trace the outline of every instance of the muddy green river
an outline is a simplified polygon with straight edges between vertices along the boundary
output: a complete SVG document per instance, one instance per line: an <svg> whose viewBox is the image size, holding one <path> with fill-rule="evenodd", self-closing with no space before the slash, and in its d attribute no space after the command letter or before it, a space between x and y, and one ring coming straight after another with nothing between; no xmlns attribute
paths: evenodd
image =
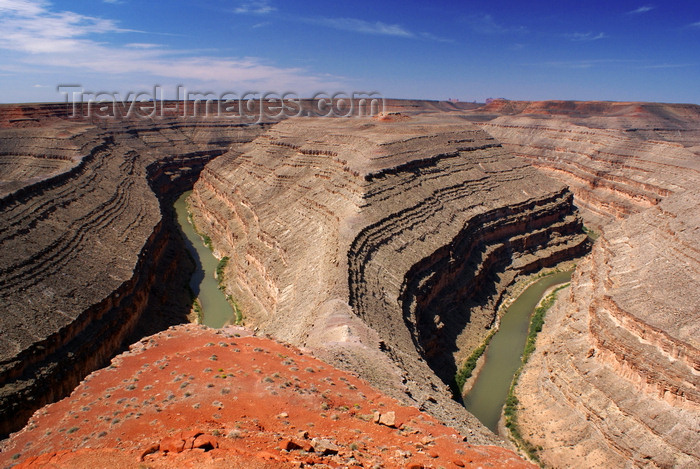
<svg viewBox="0 0 700 469"><path fill-rule="evenodd" d="M190 281L190 286L200 303L203 314L202 323L213 328L220 328L233 321L234 315L233 309L227 301L223 293L218 287L218 282L215 276L216 269L219 262L188 221L186 198L192 193L189 191L182 194L174 204L177 216L177 220L184 237L185 243L196 263L196 270Z"/></svg>
<svg viewBox="0 0 700 469"><path fill-rule="evenodd" d="M467 410L477 417L483 424L496 433L498 424L514 374L521 364L521 358L525 345L528 333L531 315L546 290L552 286L570 281L572 271L557 273L544 277L528 287L507 309L501 320L500 328L493 337L485 353L485 364L477 376L474 385L470 391L464 398L464 403Z"/></svg>

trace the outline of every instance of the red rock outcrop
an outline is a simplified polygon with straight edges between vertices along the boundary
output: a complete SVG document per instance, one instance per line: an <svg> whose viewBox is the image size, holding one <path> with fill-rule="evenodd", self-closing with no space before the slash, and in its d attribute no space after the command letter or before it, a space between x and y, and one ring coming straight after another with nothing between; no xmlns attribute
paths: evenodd
<svg viewBox="0 0 700 469"><path fill-rule="evenodd" d="M355 376L336 369L296 349L264 338L252 337L245 329L231 328L218 331L191 325L174 328L144 339L113 360L111 366L89 375L69 397L36 412L25 429L5 441L0 452L0 467L17 464L16 468L133 467L277 468L314 466L333 467L394 467L398 468L469 467L534 468L509 450L493 446L474 446L468 439L415 408L405 406L380 393Z"/></svg>

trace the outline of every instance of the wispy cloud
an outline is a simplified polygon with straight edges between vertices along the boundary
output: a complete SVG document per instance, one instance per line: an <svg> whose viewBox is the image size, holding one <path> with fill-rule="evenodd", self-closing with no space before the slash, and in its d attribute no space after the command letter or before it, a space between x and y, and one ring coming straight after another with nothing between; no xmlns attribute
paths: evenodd
<svg viewBox="0 0 700 469"><path fill-rule="evenodd" d="M124 47L136 49L154 49L163 47L159 44L151 43L129 43L124 45Z"/></svg>
<svg viewBox="0 0 700 469"><path fill-rule="evenodd" d="M588 69L596 67L614 65L631 65L635 64L639 65L642 61L633 59L579 59L581 60L561 61L551 61L540 63L528 64L534 66L543 66L556 68L579 69Z"/></svg>
<svg viewBox="0 0 700 469"><path fill-rule="evenodd" d="M259 58L251 57L237 58L205 56L188 51L174 51L157 44L135 42L124 45L104 42L104 33L125 33L134 31L122 28L112 20L87 16L67 11L55 12L49 3L41 0L0 0L0 50L11 51L1 69L20 73L28 68L39 67L42 72L57 71L66 76L82 76L87 72L96 72L98 76L121 77L125 86L131 86L134 80L141 82L156 82L162 78L183 81L194 86L208 86L229 89L291 89L300 93L333 87L341 87L343 79L336 77L323 77L298 67L278 67Z"/></svg>
<svg viewBox="0 0 700 469"><path fill-rule="evenodd" d="M372 22L354 18L332 18L321 17L317 18L309 18L305 19L306 22L313 23L332 28L342 30L366 34L383 35L405 37L415 37L415 34L397 24L388 24L380 21Z"/></svg>
<svg viewBox="0 0 700 469"><path fill-rule="evenodd" d="M639 68L644 69L668 69L683 68L690 67L695 65L697 64L687 63L681 63L677 64L657 64L647 65L639 67Z"/></svg>
<svg viewBox="0 0 700 469"><path fill-rule="evenodd" d="M277 15L276 18L286 21L299 22L321 26L343 31L347 31L362 34L388 36L419 39L439 42L452 43L453 39L438 36L428 32L414 32L401 25L378 21L370 21L358 18L344 17L317 17L286 15ZM264 15L272 13L278 10L267 0L258 0L256 1L243 1L232 11L237 14L245 14ZM270 22L261 22L252 26L253 29L268 25Z"/></svg>
<svg viewBox="0 0 700 469"><path fill-rule="evenodd" d="M448 38L443 37L434 35L430 33L424 32L422 32L418 34L421 38L432 41L447 43L455 43L455 40Z"/></svg>
<svg viewBox="0 0 700 469"><path fill-rule="evenodd" d="M465 19L466 23L470 26L473 31L482 34L497 34L520 33L528 32L524 26L505 26L495 20L491 14L481 14L479 15L471 15Z"/></svg>
<svg viewBox="0 0 700 469"><path fill-rule="evenodd" d="M650 63L646 61L637 59L580 59L582 60L560 61L551 61L539 63L532 63L527 65L540 67L542 66L555 68L576 69L590 69L614 66L623 66L632 69L642 70L657 69L672 69L689 67L698 65L693 63Z"/></svg>
<svg viewBox="0 0 700 469"><path fill-rule="evenodd" d="M633 15L637 15L646 13L656 8L655 6L649 5L644 5L646 6L641 6L635 9L628 12L628 14Z"/></svg>
<svg viewBox="0 0 700 469"><path fill-rule="evenodd" d="M415 32L410 30L399 24L392 24L379 21L370 21L354 18L305 17L300 17L295 19L305 23L313 24L338 30L347 31L362 34L390 36L402 38L419 39L438 42L453 43L453 39L438 36L428 32Z"/></svg>
<svg viewBox="0 0 700 469"><path fill-rule="evenodd" d="M239 5L234 10L235 13L242 14L252 14L263 15L271 13L277 10L277 8L271 5L268 0L256 0L250 1L239 2Z"/></svg>
<svg viewBox="0 0 700 469"><path fill-rule="evenodd" d="M694 28L700 28L700 21L698 22L692 23L687 26L687 27Z"/></svg>
<svg viewBox="0 0 700 469"><path fill-rule="evenodd" d="M601 32L597 34L592 32L586 33L575 33L567 34L566 37L572 41L577 42L585 42L598 40L610 37L605 34L606 33Z"/></svg>

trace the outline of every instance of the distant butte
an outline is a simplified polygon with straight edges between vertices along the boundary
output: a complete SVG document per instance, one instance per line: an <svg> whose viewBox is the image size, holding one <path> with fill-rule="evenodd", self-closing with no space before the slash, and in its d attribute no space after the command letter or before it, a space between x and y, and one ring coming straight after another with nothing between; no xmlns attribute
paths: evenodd
<svg viewBox="0 0 700 469"><path fill-rule="evenodd" d="M174 417L192 399L177 387L191 380L201 396L223 392L221 375L207 388L207 369L240 377L241 392L264 394L285 376L291 384L274 392L300 392L274 358L260 364L261 377L233 362L265 356L218 342L265 343L261 348L311 361L288 346L258 338L238 338L189 325L147 336L187 320L189 298L185 289L192 266L174 229L171 205L178 193L193 188L194 222L212 238L217 256L229 256L224 289L238 301L251 328L313 353L327 363L327 375L296 375L311 400L329 376L336 387L352 378L335 368L352 371L379 391L351 381L360 391L390 404L400 425L408 418L444 422L471 444L503 444L452 399L447 387L459 365L497 322L496 311L508 288L525 275L587 253L590 248L582 223L600 235L549 315L536 350L517 387L519 432L538 449L539 460L552 467L692 467L699 464L700 285L700 106L647 103L494 101L482 107L463 103L390 100L380 118L299 118L242 125L212 117L68 120L65 106L53 104L0 106L0 409L3 434L18 430L37 409L75 390L71 398L35 413L28 427L3 443L0 457L27 464L87 465L99 458L129 467L139 458L157 467L173 461L187 463L194 453L162 450L192 444L202 435L196 463L217 467L217 453L241 462L241 467L264 467L296 461L308 438L296 438L277 420L302 428L293 411L275 408L274 420L258 405L244 418L234 393L221 394L219 417L192 425ZM431 447L413 434L359 419L364 436L410 438L411 456L357 444L367 463L443 465L431 460ZM357 417L350 403L333 401L317 424L333 455L306 451L318 463L360 458L347 435L331 422ZM432 448L438 458L475 451L494 464L521 464L506 450L463 447ZM241 452L231 421L250 417L263 427L247 435L261 450ZM75 388L92 370L103 367L123 346L146 336L132 351ZM469 467L468 457L455 458L444 467ZM133 428L135 433L118 443L115 432ZM150 354L172 349L165 363ZM79 415L94 408L103 420ZM103 416L118 402L120 415ZM164 373L176 372L167 380L149 382Z"/></svg>

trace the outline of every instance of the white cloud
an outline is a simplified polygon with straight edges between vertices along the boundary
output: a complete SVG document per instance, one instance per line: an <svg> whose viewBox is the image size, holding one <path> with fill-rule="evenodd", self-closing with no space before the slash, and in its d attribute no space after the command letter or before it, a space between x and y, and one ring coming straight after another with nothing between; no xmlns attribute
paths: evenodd
<svg viewBox="0 0 700 469"><path fill-rule="evenodd" d="M125 47L137 49L152 49L162 47L161 45L152 43L129 43L125 45Z"/></svg>
<svg viewBox="0 0 700 469"><path fill-rule="evenodd" d="M255 14L262 15L271 13L277 10L277 8L271 5L269 1L265 0L258 0L256 1L248 1L240 2L238 7L234 8L234 12L240 14Z"/></svg>
<svg viewBox="0 0 700 469"><path fill-rule="evenodd" d="M430 33L424 32L419 33L420 38L426 39L432 41L448 43L456 43L453 39L437 36Z"/></svg>
<svg viewBox="0 0 700 469"><path fill-rule="evenodd" d="M404 37L413 37L416 35L399 25L384 23L380 21L373 22L352 18L323 18L309 18L304 21L336 29L367 34L384 35Z"/></svg>
<svg viewBox="0 0 700 469"><path fill-rule="evenodd" d="M628 14L641 14L646 13L656 8L655 6L647 5L643 6L641 6L638 8L634 10L628 12Z"/></svg>
<svg viewBox="0 0 700 469"><path fill-rule="evenodd" d="M348 31L362 34L391 36L404 38L421 39L432 41L450 43L455 42L451 39L442 37L426 32L413 32L398 24L391 24L380 21L370 21L354 18L340 18L318 17L313 18L305 17L295 19L302 22L323 26L344 31Z"/></svg>
<svg viewBox="0 0 700 469"><path fill-rule="evenodd" d="M337 77L323 77L298 67L279 67L254 57L235 58L196 55L191 51L174 51L157 44L135 42L124 45L106 43L96 40L103 33L134 32L121 28L112 20L87 16L67 11L55 12L47 2L26 0L0 0L0 50L10 51L1 67L5 71L41 73L59 72L66 77L82 77L88 74L98 80L123 80L125 88L137 83L156 83L164 79L185 82L184 84L236 91L245 89L264 90L291 90L302 93L334 88L342 90L343 80Z"/></svg>
<svg viewBox="0 0 700 469"><path fill-rule="evenodd" d="M688 25L688 27L695 28L700 28L700 21L698 22L692 23Z"/></svg>
<svg viewBox="0 0 700 469"><path fill-rule="evenodd" d="M606 33L601 32L597 34L590 32L586 33L575 33L565 35L572 41L579 42L585 42L598 40L610 37L605 34Z"/></svg>
<svg viewBox="0 0 700 469"><path fill-rule="evenodd" d="M43 12L46 3L42 1L24 0L0 0L0 12L7 12L14 14L28 16L39 14Z"/></svg>
<svg viewBox="0 0 700 469"><path fill-rule="evenodd" d="M528 32L526 28L522 26L516 26L512 27L503 25L499 23L489 14L481 14L479 15L472 15L465 19L473 31L482 34L497 34L520 33Z"/></svg>

